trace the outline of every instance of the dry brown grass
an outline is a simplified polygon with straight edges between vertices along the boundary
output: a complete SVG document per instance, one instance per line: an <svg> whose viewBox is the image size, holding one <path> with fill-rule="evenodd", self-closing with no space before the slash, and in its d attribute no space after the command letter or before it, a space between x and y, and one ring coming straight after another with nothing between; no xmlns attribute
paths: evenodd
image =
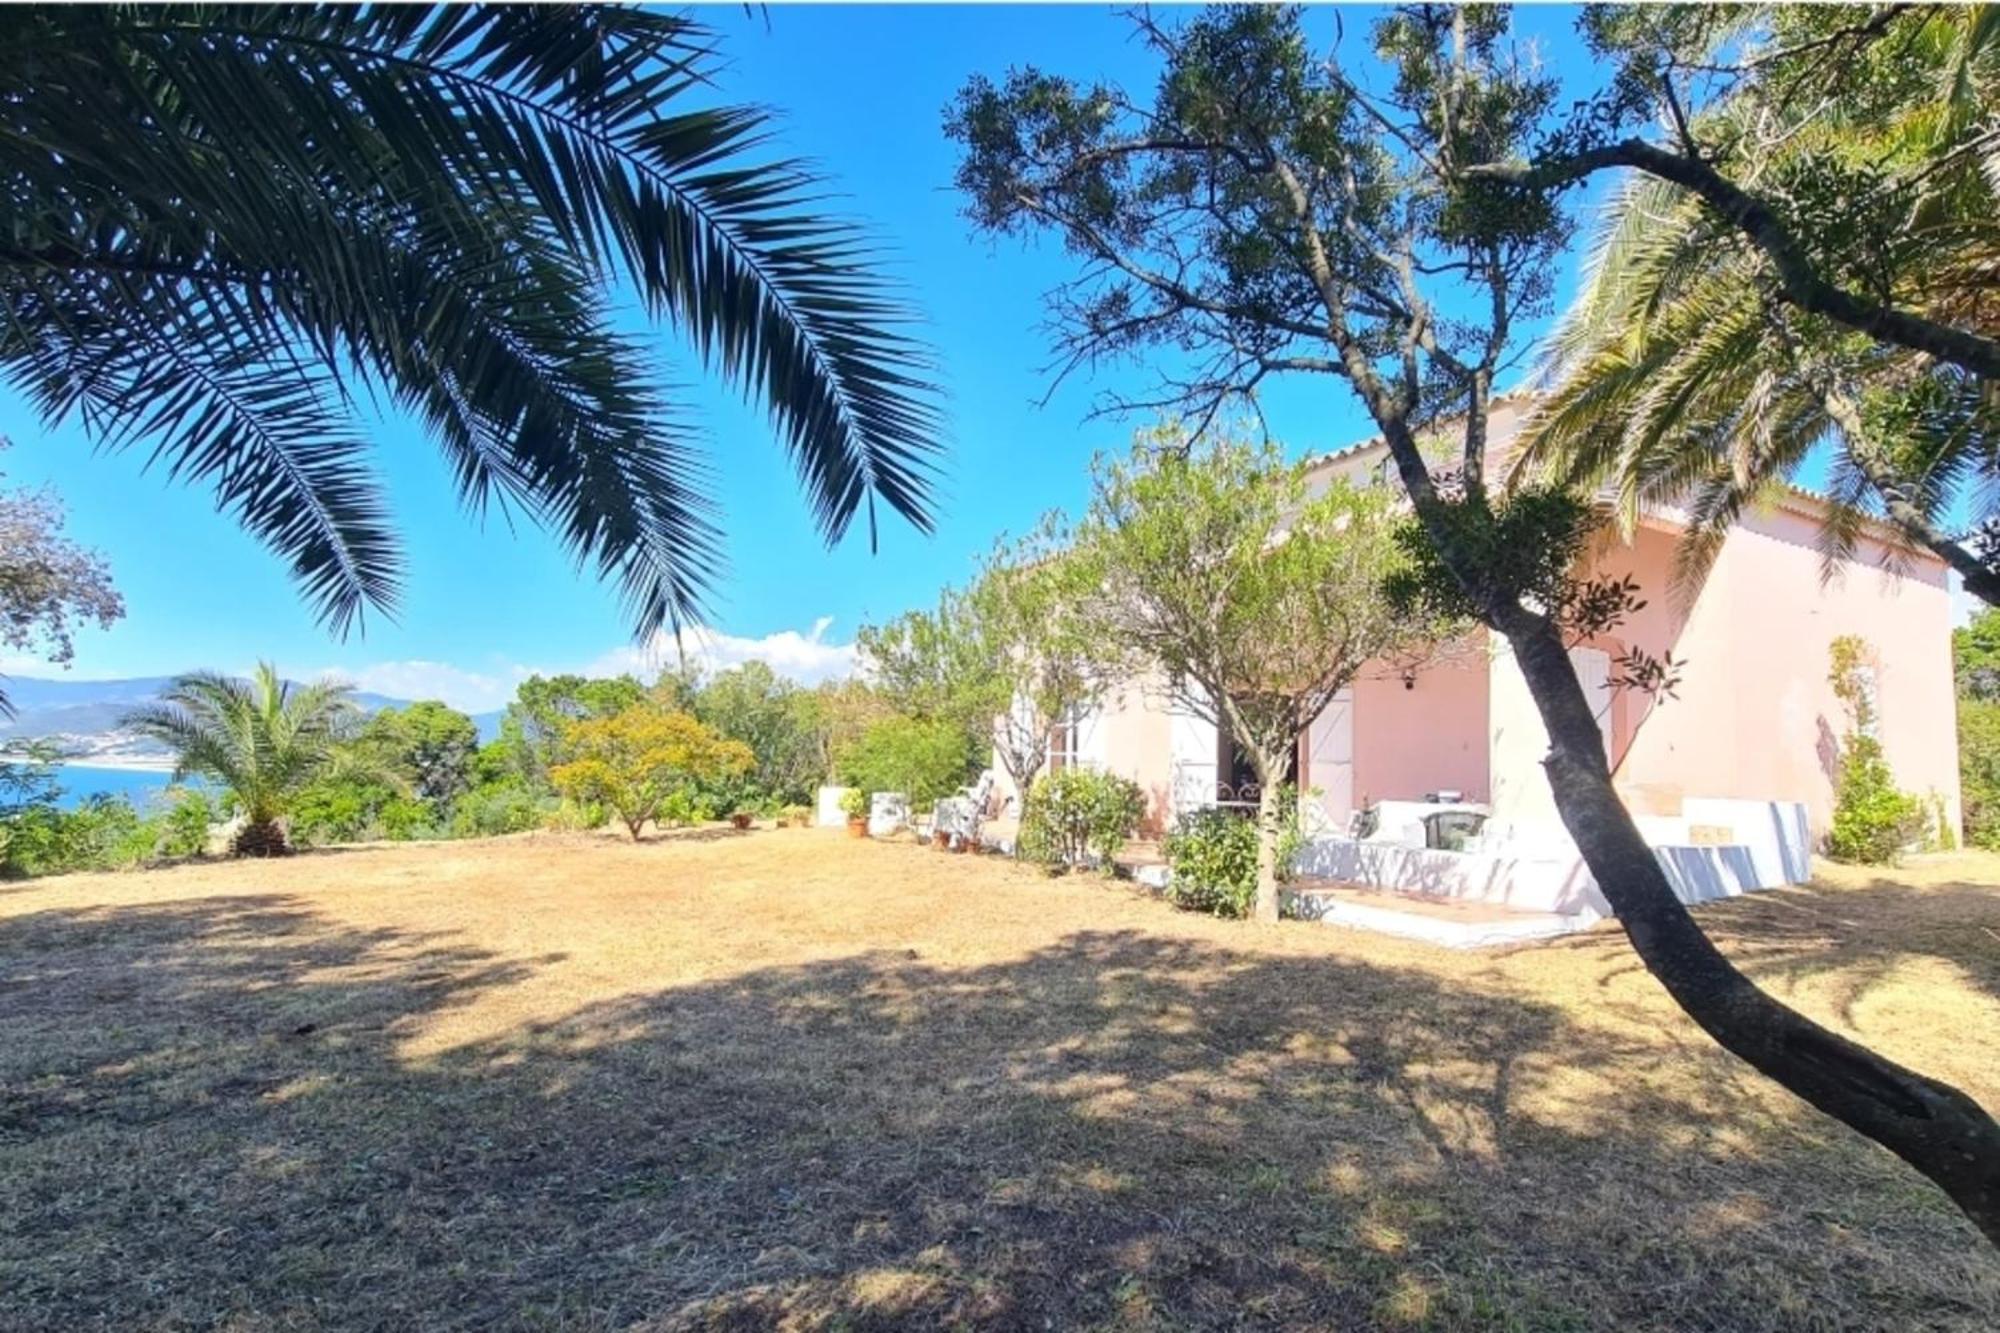
<svg viewBox="0 0 2000 1333"><path fill-rule="evenodd" d="M1101 879L1050 880L1007 864L802 830L646 843L551 837L321 853L292 861L62 879L0 889L0 1326L15 1329L941 1328L1989 1329L2000 1325L2000 1266L1937 1191L1722 1056L1673 1010L1612 930L1508 954L1463 955L1307 924L1265 929L1194 919ZM1718 906L1704 919L1764 982L1823 1019L2000 1107L2000 860L1965 857Z"/></svg>

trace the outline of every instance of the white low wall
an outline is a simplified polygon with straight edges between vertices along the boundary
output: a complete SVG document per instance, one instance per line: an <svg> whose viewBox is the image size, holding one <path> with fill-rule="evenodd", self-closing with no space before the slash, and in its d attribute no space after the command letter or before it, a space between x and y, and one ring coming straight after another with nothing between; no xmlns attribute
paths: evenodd
<svg viewBox="0 0 2000 1333"><path fill-rule="evenodd" d="M1525 911L1609 915L1609 910L1579 857L1545 859L1407 847L1395 843L1326 837L1311 839L1294 861L1299 875L1386 890L1410 892L1491 903Z"/></svg>
<svg viewBox="0 0 2000 1333"><path fill-rule="evenodd" d="M1613 913L1567 834L1559 828L1497 830L1493 847L1462 853L1330 836L1314 837L1301 849L1295 864L1300 875L1388 890L1416 892L1502 905L1519 910L1599 917ZM1647 820L1641 825L1678 897L1690 904L1804 881L1810 875L1810 833L1805 808L1797 803L1690 798L1678 820ZM1699 846L1685 840L1696 826L1728 839Z"/></svg>
<svg viewBox="0 0 2000 1333"><path fill-rule="evenodd" d="M847 816L840 805L850 788L828 785L818 788L815 822L818 827L838 827L846 825Z"/></svg>

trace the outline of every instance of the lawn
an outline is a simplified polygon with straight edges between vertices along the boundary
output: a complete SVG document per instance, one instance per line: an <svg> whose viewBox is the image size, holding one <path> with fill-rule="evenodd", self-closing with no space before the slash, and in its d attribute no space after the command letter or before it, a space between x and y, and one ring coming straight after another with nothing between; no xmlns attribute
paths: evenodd
<svg viewBox="0 0 2000 1333"><path fill-rule="evenodd" d="M1938 1192L1723 1056L1667 1003L1612 929L1510 953L1465 955L1303 923L1265 929L1188 917L1121 885L815 831L768 830L628 844L576 835L373 849L0 887L0 1326L10 1329L993 1328L1989 1329L2000 1325L2000 1265ZM1830 873L1813 887L1704 908L1704 922L1763 983L1825 1020L2000 1107L2000 862L1964 855L1882 874Z"/></svg>

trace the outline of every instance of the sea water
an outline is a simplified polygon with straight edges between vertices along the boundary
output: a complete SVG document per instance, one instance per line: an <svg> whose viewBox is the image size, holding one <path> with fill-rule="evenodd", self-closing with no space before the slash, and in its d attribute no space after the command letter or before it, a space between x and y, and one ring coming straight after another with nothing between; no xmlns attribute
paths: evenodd
<svg viewBox="0 0 2000 1333"><path fill-rule="evenodd" d="M60 764L55 769L56 782L61 789L58 803L63 808L74 808L94 795L125 796L134 806L145 809L167 788L171 775L167 771L93 766L78 764ZM198 780L191 780L187 785L199 785Z"/></svg>

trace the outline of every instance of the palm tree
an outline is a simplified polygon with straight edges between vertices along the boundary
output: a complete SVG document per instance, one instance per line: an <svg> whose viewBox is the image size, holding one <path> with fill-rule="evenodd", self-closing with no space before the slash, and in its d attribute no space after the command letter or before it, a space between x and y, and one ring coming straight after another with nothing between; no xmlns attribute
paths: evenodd
<svg viewBox="0 0 2000 1333"><path fill-rule="evenodd" d="M134 6L18 9L0 22L0 178L8 221L0 236L0 369L51 423L74 413L105 448L142 442L171 479L211 485L219 504L285 560L321 618L344 634L368 606L393 612L401 575L400 546L351 410L355 398L384 399L421 421L445 455L468 510L513 502L621 588L641 634L697 614L720 559L705 471L649 342L614 326L610 297L624 291L773 417L826 540L836 542L864 506L873 536L876 498L925 531L938 422L924 354L858 230L818 211L822 184L800 163L761 157L768 122L754 109L687 104L714 69L708 35L685 19L603 6Z"/></svg>
<svg viewBox="0 0 2000 1333"><path fill-rule="evenodd" d="M351 687L326 681L298 687L281 679L273 665L260 662L249 681L204 671L176 678L156 704L128 713L121 724L167 745L175 752L175 782L194 774L209 779L234 797L246 820L233 842L236 853L257 856L281 855L289 850L283 822L297 793L341 761L343 743L352 737L361 716L351 697Z"/></svg>
<svg viewBox="0 0 2000 1333"><path fill-rule="evenodd" d="M1606 203L1583 291L1556 331L1543 370L1555 385L1524 427L1524 461L1574 483L1610 483L1628 524L1647 500L1684 501L1692 519L1680 566L1684 578L1699 575L1746 504L1789 480L1817 445L1832 444L1831 507L1821 543L1829 562L1850 556L1863 514L1881 513L1911 545L1931 549L1961 574L1969 591L2000 604L2000 554L1980 531L2000 510L2000 423L1990 391L1963 375L1801 314L1775 299L1763 257L1732 228L1716 225L1699 199L1653 177L1625 181ZM1779 143L1760 169L1767 178L1794 182L1812 172L1870 171L1884 204L1883 233L1856 246L1857 263L1875 258L1901 303L1982 333L2000 333L2000 309L1990 297L2000 265L2000 136L1984 112L2000 92L2000 8L1938 9L1918 13L1887 47L1897 68L1871 85L1899 89L1891 105L1857 100L1797 107L1790 120L1770 124L1769 108L1727 103L1717 111L1719 141ZM1971 524L1954 522L1955 506L1970 499Z"/></svg>

